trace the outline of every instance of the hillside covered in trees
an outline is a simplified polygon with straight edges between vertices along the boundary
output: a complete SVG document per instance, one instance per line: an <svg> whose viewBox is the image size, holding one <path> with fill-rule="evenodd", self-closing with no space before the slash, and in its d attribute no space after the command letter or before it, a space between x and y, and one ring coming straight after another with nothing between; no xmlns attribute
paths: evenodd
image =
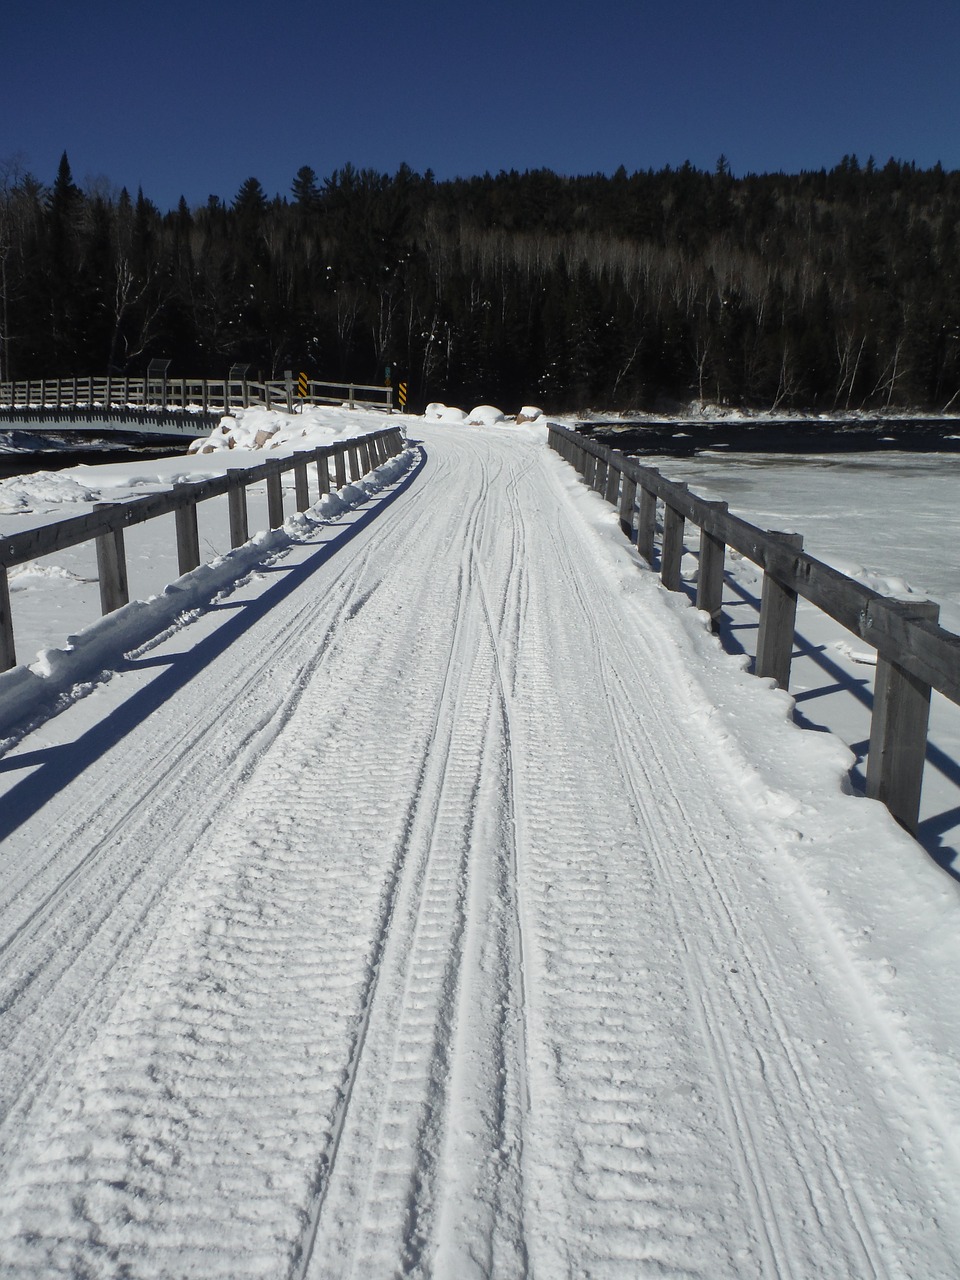
<svg viewBox="0 0 960 1280"><path fill-rule="evenodd" d="M544 170L444 181L403 167L392 176L346 166L322 180L306 165L293 177L289 197L269 199L256 177L246 180L230 205L213 195L203 207L161 211L144 195L79 189L65 155L51 186L24 172L9 171L0 189L0 379L143 372L150 357L170 357L172 376L221 376L237 360L272 378L288 368L322 379L382 383L388 368L409 382L411 403L492 400L509 407L534 400L549 409L644 408L695 398L767 408L960 407L960 174L891 161L882 167L847 157L832 171L733 177L723 157L712 174L692 168L568 178Z"/></svg>

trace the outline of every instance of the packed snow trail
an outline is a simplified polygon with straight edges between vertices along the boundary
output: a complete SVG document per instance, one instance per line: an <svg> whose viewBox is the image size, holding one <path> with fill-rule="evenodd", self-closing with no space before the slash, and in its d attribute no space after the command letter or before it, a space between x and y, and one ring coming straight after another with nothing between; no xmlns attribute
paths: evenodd
<svg viewBox="0 0 960 1280"><path fill-rule="evenodd" d="M615 521L534 432L418 427L410 475L334 524L319 523L271 564L151 647L4 756L0 923L0 1273L17 1277L319 1277L956 1276L960 1254L958 1100L948 1054L921 1006L909 1029L818 895L817 850L848 857L875 839L907 859L915 849L877 806L839 795L833 744L785 724L775 693L742 673L606 532ZM956 926L957 888L920 859L910 869L932 941ZM796 786L778 790L775 764L748 756L770 748L797 761ZM741 742L734 707L747 707L757 742Z"/></svg>

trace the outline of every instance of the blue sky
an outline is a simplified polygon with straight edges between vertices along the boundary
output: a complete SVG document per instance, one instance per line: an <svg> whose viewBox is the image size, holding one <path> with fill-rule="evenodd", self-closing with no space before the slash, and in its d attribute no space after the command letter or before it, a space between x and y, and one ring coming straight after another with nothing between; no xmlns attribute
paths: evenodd
<svg viewBox="0 0 960 1280"><path fill-rule="evenodd" d="M271 3L168 0L159 4L7 0L0 22L0 162L18 159L43 182L52 182L62 150L67 150L76 182L104 177L114 189L139 187L162 208L203 203L211 192L230 202L246 177L257 176L269 193L287 194L298 167L310 164L322 178L347 162L392 173L402 163L446 177L544 166L568 175L691 163L710 170L723 152L735 173L830 168L848 153L960 168L960 4L955 0L726 0L673 0L655 5L642 0L554 0L489 0L473 5L457 0L340 0L275 0Z"/></svg>

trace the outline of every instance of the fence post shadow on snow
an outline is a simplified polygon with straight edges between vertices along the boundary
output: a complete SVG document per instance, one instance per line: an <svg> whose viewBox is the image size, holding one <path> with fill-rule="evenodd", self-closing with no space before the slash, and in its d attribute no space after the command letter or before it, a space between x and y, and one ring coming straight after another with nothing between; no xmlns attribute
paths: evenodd
<svg viewBox="0 0 960 1280"><path fill-rule="evenodd" d="M833 732L828 725L815 716L816 701L837 692L858 701L869 721L874 705L873 674L857 676L834 660L825 644L809 640L799 624L794 636L793 660L805 659L822 673L823 681L800 690L791 690L794 703L793 719L799 727L819 732ZM761 597L729 572L725 572L723 583L723 607L714 629L725 652L746 657L752 665L755 657ZM960 844L946 844L942 835L960 824L959 804L920 820L913 835L930 856L954 878L960 880L960 852ZM960 794L960 763L928 737L924 765L935 770ZM847 743L855 758L849 774L852 788L858 794L866 795L866 765L869 749L868 735L860 740ZM692 605L696 604L696 583L684 579L683 590Z"/></svg>
<svg viewBox="0 0 960 1280"><path fill-rule="evenodd" d="M931 690L935 690L960 705L960 638L940 627L936 602L902 602L881 595L804 552L800 536L761 529L730 513L727 505L692 495L686 485L668 480L657 470L557 424L549 424L549 445L579 472L587 484L618 509L621 527L669 590L685 592L705 612L729 649L750 654L753 672L788 689L795 652L811 658L858 697L871 713L863 787L867 795L882 802L905 829L914 834L945 869L954 852L936 843L946 826L946 815L918 822L924 760L960 785L960 766L927 741ZM797 603L802 597L878 652L874 688L861 687L797 630ZM734 582L725 569L726 550L732 549L763 571L760 600ZM687 523L699 530L699 566L695 588L680 573ZM734 633L757 631L753 653ZM745 622L732 611L754 605L756 618ZM821 729L800 709L796 721ZM815 698L816 692L808 690L797 695L798 703ZM724 599L725 590L739 595L739 601ZM862 764L864 744L857 744L858 764Z"/></svg>
<svg viewBox="0 0 960 1280"><path fill-rule="evenodd" d="M310 508L309 470L315 469L319 499L331 491L330 464L332 459L336 486L341 489L346 482L346 461L349 457L351 481L402 452L405 445L400 427L376 431L354 439L270 459L247 468L229 468L223 476L173 486L170 490L127 501L97 504L91 512L7 535L0 539L0 672L16 666L16 653L7 569L63 549L92 541L96 542L102 615L122 607L130 599L123 534L126 527L175 513L178 563L181 576L201 564L197 504L226 495L228 499L231 549L248 541L247 487L256 482L266 481L269 528L279 528L284 522L282 474L294 470L296 507L298 513Z"/></svg>

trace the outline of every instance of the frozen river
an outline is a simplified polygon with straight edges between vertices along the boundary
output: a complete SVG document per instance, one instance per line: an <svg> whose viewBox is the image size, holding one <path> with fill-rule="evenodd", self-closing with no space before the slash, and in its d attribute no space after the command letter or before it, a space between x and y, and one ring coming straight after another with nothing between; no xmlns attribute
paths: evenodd
<svg viewBox="0 0 960 1280"><path fill-rule="evenodd" d="M726 500L732 510L764 528L802 533L806 550L885 594L935 599L941 606L941 625L960 633L960 456L946 453L848 453L811 456L706 452L690 457L650 456L641 460L707 497ZM861 776L869 733L872 675L863 643L801 600L798 615L799 641L790 682L800 720L812 727L829 728L851 746L857 759L854 778ZM930 747L925 774L920 837L933 856L956 872L960 850L960 709L935 693L932 703ZM724 637L751 652L752 633L738 623ZM730 592L733 613L741 602ZM745 565L736 571L743 581Z"/></svg>
<svg viewBox="0 0 960 1280"><path fill-rule="evenodd" d="M930 453L836 454L811 457L705 453L689 458L657 457L643 459L671 478L688 482L695 490L727 501L732 509L764 527L803 533L807 551L849 572L854 566L907 583L916 592L941 602L943 625L960 632L960 455Z"/></svg>

